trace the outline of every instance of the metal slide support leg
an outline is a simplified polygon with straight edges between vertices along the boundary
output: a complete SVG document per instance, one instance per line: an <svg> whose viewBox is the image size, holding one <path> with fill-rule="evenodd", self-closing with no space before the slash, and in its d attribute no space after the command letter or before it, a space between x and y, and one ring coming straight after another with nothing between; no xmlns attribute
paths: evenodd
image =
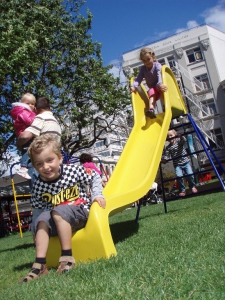
<svg viewBox="0 0 225 300"><path fill-rule="evenodd" d="M218 159L214 152L210 146L207 142L204 136L199 129L193 119L190 114L187 114L188 117L199 139L199 140L203 147L213 168L224 191L225 191L225 186L221 178L213 161L209 153L208 149L210 150L213 156L219 165L222 169L223 171L224 169L222 165ZM206 147L207 145L207 149Z"/></svg>

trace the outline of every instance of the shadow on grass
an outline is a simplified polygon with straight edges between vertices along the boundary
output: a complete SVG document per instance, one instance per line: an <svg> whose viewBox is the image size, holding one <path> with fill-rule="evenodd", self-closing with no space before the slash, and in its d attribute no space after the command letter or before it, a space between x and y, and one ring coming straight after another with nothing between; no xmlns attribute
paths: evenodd
<svg viewBox="0 0 225 300"><path fill-rule="evenodd" d="M34 249L34 246L35 248L34 243L28 243L30 244L19 245L15 247L11 248L8 248L0 251L0 253L3 252L16 250L27 249L33 247Z"/></svg>
<svg viewBox="0 0 225 300"><path fill-rule="evenodd" d="M130 220L128 221L117 223L110 225L111 232L113 240L115 244L126 239L127 238L137 233L138 231L139 225L137 222L136 224L134 220Z"/></svg>
<svg viewBox="0 0 225 300"><path fill-rule="evenodd" d="M29 269L28 270L32 268L33 261L29 262L31 263L28 263L14 267L13 270L14 271L20 271L25 269Z"/></svg>

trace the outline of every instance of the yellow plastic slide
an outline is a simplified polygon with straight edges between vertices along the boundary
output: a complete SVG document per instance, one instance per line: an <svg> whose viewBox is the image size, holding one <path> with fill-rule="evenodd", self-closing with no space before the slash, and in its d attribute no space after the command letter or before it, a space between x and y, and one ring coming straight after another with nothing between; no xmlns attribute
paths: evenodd
<svg viewBox="0 0 225 300"><path fill-rule="evenodd" d="M146 194L154 181L158 169L170 124L172 117L178 117L186 112L186 108L181 95L175 78L171 70L167 67L163 65L162 72L163 83L168 86L168 91L164 93L165 113L158 114L156 119L145 118L147 94L142 84L138 92L132 94L132 100L134 116L134 126L118 162L109 181L103 191L106 201L106 208L102 210L96 202L92 205L87 223L85 227L74 234L72 238L72 248L73 254L77 262L82 261L86 262L94 259L107 258L117 254L112 238L109 225L109 216L123 209L139 199ZM48 266L57 266L61 251L58 238L51 238L47 259Z"/></svg>

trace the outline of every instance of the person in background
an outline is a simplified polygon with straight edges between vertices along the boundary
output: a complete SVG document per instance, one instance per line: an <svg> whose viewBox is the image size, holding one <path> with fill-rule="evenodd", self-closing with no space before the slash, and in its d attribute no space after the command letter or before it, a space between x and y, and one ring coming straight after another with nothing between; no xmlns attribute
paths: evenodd
<svg viewBox="0 0 225 300"><path fill-rule="evenodd" d="M75 260L72 254L72 233L84 227L87 221L90 207L96 201L100 207L105 208L106 202L102 194L101 178L98 173L93 170L86 170L83 166L74 164L62 165L62 155L60 149L60 141L51 134L45 134L35 138L28 149L28 153L31 159L33 165L39 174L37 179L34 184L31 199L32 207L42 211L38 218L34 220L35 224L36 258L31 270L27 275L19 280L19 283L23 283L28 282L48 273L46 265L46 256L49 244L50 237L55 236L59 237L61 248L61 256L59 260L59 266L56 272L60 274L69 272L75 265ZM88 197L85 191L85 185L91 186L91 198ZM42 212L46 207L46 211Z"/></svg>
<svg viewBox="0 0 225 300"><path fill-rule="evenodd" d="M93 158L91 154L86 153L82 153L80 156L80 162L85 168L89 168L94 169L101 177L102 173L96 166L93 161Z"/></svg>
<svg viewBox="0 0 225 300"><path fill-rule="evenodd" d="M13 125L17 138L18 138L23 131L32 124L33 121L36 115L35 111L35 107L36 99L34 95L29 93L24 93L22 97L19 102L16 102L12 103L12 109L10 112L10 116L12 117L13 121ZM22 154L22 159L21 157L20 165L21 167L17 173L19 175L27 179L31 179L31 178L28 173L28 165L29 157L27 153L27 149L29 145L29 142L24 144L21 150Z"/></svg>
<svg viewBox="0 0 225 300"><path fill-rule="evenodd" d="M149 100L149 107L146 112L145 115L148 117L152 118L156 118L155 113L155 109L156 101L160 98L160 94L168 89L166 85L162 84L161 70L162 66L161 65L157 60L154 52L151 48L147 47L140 49L140 59L144 64L145 65L141 67L138 75L131 86L130 91L135 93L137 88L145 78L146 83L149 88L148 92Z"/></svg>
<svg viewBox="0 0 225 300"><path fill-rule="evenodd" d="M80 162L84 167L88 169L89 168L95 170L102 178L102 172L98 169L93 161L93 156L90 154L86 153L82 153L80 156ZM102 185L104 188L105 184L105 183L102 179ZM87 186L87 193L89 189L88 188Z"/></svg>
<svg viewBox="0 0 225 300"><path fill-rule="evenodd" d="M23 147L23 145L37 137L47 134L52 134L55 138L60 140L61 136L61 129L59 124L51 111L49 99L45 97L37 98L36 105L36 112L37 114L32 124L21 133L17 140L17 147ZM31 177L30 185L31 193L33 188L34 183L38 176L37 170L33 167L32 163L29 163L28 168L28 172ZM31 230L34 236L34 224L33 220L37 218L42 210L34 208L32 214ZM44 208L42 211L46 210Z"/></svg>
<svg viewBox="0 0 225 300"><path fill-rule="evenodd" d="M178 178L177 177L179 192L179 196L184 197L186 196L185 186L183 178L183 171L185 175L191 175L187 177L186 177L189 184L189 188L191 189L192 193L197 193L198 191L195 186L194 176L192 175L193 173L191 166L189 157L187 156L187 152L185 148L184 147L186 140L181 134L176 134L178 133L174 130L169 130L167 135L168 141L169 139L169 144L167 145L163 154L162 163L166 163L171 157L173 159L173 163L175 170L176 175ZM177 160L176 157L180 157Z"/></svg>
<svg viewBox="0 0 225 300"><path fill-rule="evenodd" d="M49 98L44 97L42 97L37 99L36 105L36 112L37 116L34 119L31 125L27 128L24 131L18 138L17 143L20 147L24 144L31 139L36 137L47 133L51 134L55 134L56 136L61 137L61 129L59 124L51 111Z"/></svg>
<svg viewBox="0 0 225 300"><path fill-rule="evenodd" d="M17 140L17 144L18 148L22 148L25 144L33 140L35 137L48 133L52 134L59 138L61 137L61 129L59 124L51 111L49 98L44 97L42 97L37 99L36 104L36 112L37 114L33 121L31 125L24 130L19 136ZM33 167L31 163L28 166L28 172L31 178L31 189L33 184L38 175L36 171Z"/></svg>

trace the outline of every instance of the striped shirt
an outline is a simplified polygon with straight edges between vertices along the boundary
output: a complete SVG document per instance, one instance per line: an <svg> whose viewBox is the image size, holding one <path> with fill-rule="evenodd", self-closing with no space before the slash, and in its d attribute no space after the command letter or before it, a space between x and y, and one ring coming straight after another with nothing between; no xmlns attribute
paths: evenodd
<svg viewBox="0 0 225 300"><path fill-rule="evenodd" d="M175 143L169 143L169 144L165 149L164 153L163 154L163 159L167 160L171 158L173 158L173 161L174 166L181 165L188 163L190 160L188 156L185 157L180 157L180 156L188 155L184 147L184 145L186 141L187 140L183 137L184 138L176 138L176 139ZM181 158L175 159L174 158L178 157L178 156Z"/></svg>
<svg viewBox="0 0 225 300"><path fill-rule="evenodd" d="M50 111L45 111L42 113L37 115L31 125L27 128L24 130L30 132L35 136L40 136L40 135L48 133L49 134L55 134L59 136L60 138L61 134L61 129L59 124L53 115L54 114Z"/></svg>

